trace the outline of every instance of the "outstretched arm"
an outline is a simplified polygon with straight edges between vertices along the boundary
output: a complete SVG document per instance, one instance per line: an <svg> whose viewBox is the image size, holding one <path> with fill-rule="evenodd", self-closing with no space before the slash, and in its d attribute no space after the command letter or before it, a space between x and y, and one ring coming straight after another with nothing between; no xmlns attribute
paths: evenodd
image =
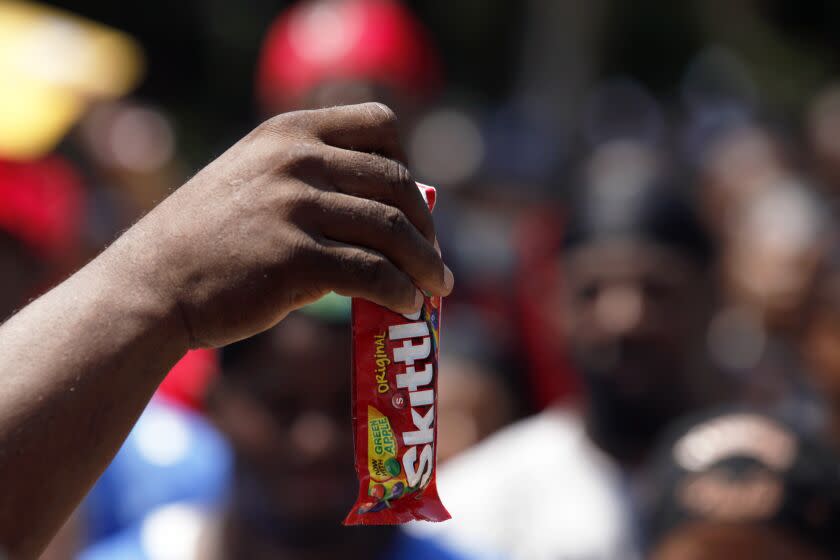
<svg viewBox="0 0 840 560"><path fill-rule="evenodd" d="M35 557L105 468L169 368L191 347L220 346L255 334L276 324L290 311L331 291L367 298L402 312L417 310L422 300L416 288L446 295L454 282L435 248L432 220L407 170L403 167L393 113L376 103L280 115L261 125L174 193L84 268L0 326L0 543L13 558Z"/></svg>

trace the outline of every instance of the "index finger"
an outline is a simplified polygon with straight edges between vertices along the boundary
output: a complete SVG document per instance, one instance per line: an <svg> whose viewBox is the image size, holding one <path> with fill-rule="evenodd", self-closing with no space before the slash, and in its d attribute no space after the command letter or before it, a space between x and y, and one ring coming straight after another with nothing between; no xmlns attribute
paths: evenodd
<svg viewBox="0 0 840 560"><path fill-rule="evenodd" d="M397 118L394 112L384 104L375 102L354 105L340 106L325 109L301 112L301 117L306 119L306 123L314 135L326 144L336 147L355 151L376 153L406 163L406 157L400 142L397 124Z"/></svg>

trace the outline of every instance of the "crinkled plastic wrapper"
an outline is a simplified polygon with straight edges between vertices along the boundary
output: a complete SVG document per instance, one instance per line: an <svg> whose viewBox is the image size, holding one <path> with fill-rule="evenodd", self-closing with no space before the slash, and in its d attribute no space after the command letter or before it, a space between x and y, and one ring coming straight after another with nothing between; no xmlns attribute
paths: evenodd
<svg viewBox="0 0 840 560"><path fill-rule="evenodd" d="M437 433L436 412L441 313L441 297L426 297L421 311L410 315L402 315L362 299L354 298L352 304L353 364L352 418L355 443L355 465L360 484L358 499L344 521L345 525L372 525L401 524L412 520L441 521L451 518L439 497L436 484L436 447ZM430 209L435 205L435 189L418 184Z"/></svg>

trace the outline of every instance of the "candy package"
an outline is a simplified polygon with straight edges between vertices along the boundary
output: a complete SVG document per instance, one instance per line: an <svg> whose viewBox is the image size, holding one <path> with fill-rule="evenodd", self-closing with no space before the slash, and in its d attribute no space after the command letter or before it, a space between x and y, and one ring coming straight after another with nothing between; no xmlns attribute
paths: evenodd
<svg viewBox="0 0 840 560"><path fill-rule="evenodd" d="M426 297L422 309L414 314L402 315L363 299L354 298L352 302L353 367L352 419L355 442L355 465L360 484L358 499L345 520L344 525L372 525L399 524L414 520L441 521L451 518L438 496L436 484L436 454L437 424L435 420L440 332L441 297ZM418 184L430 209L435 205L435 189Z"/></svg>

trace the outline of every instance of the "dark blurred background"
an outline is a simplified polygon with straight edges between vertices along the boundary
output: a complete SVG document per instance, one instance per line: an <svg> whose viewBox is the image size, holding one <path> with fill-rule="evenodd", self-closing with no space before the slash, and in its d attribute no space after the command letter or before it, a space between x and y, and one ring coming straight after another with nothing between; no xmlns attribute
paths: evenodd
<svg viewBox="0 0 840 560"><path fill-rule="evenodd" d="M722 47L741 64L747 84L761 109L771 112L776 118L792 120L802 113L816 89L833 79L838 69L840 7L830 2L743 1L647 2L594 1L585 3L541 1L466 0L459 2L413 0L407 3L431 32L444 61L446 92L485 109L509 101L512 97L534 95L551 108L551 118L564 125L563 134L571 134L575 125L568 116L600 80L617 75L630 76L666 102L678 101L680 84L689 66L705 48ZM148 71L136 94L163 106L174 118L181 148L193 165L199 165L250 127L256 119L252 88L258 51L270 22L289 2L250 1L234 3L218 0L171 3L156 0L128 5L92 0L50 3L131 33L144 47Z"/></svg>

